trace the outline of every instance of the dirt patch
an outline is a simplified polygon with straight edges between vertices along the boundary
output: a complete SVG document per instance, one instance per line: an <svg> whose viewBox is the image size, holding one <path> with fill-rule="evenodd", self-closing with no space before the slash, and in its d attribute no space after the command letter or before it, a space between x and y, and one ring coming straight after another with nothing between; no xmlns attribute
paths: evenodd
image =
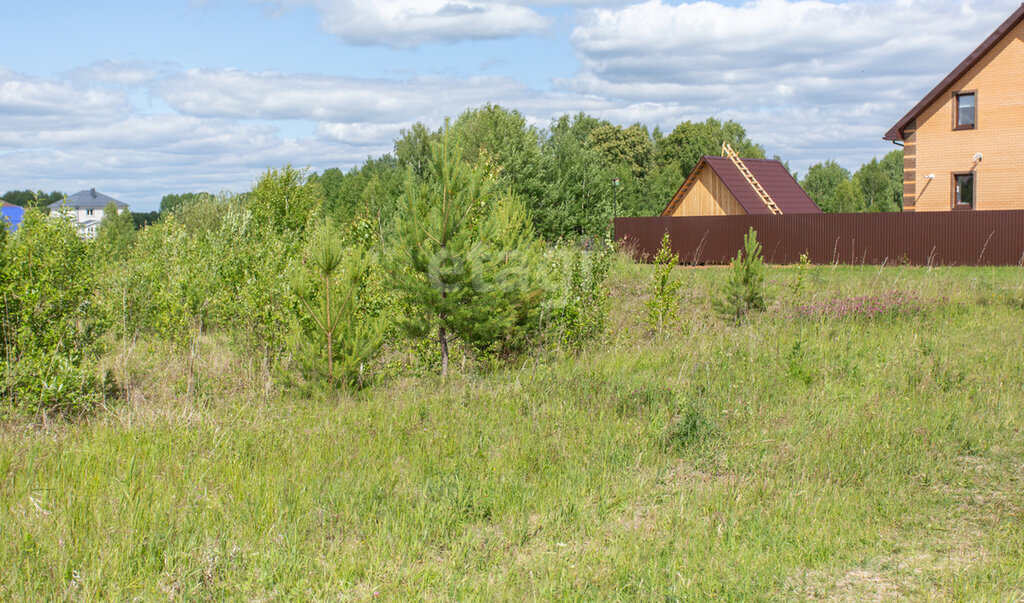
<svg viewBox="0 0 1024 603"><path fill-rule="evenodd" d="M905 598L918 599L944 598L948 595L942 589L946 577L986 561L988 553L981 543L984 533L968 523L949 520L948 528L937 534L916 539L913 543L903 543L902 552L873 558L859 566L851 568L838 568L834 571L824 570L803 571L786 581L786 592L810 599L836 601L879 601Z"/></svg>
<svg viewBox="0 0 1024 603"><path fill-rule="evenodd" d="M895 599L899 594L899 587L893 581L877 572L871 570L858 568L849 572L835 583L835 591L827 600L834 601L881 601Z"/></svg>

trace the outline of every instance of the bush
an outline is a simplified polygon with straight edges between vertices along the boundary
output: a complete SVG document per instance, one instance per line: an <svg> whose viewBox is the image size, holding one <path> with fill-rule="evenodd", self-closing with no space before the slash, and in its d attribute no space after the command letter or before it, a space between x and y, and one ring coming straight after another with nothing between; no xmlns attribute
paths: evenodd
<svg viewBox="0 0 1024 603"><path fill-rule="evenodd" d="M667 451L682 452L702 444L717 432L714 425L706 416L704 411L694 402L689 402L679 415L672 420L666 428L663 435L663 442Z"/></svg>
<svg viewBox="0 0 1024 603"><path fill-rule="evenodd" d="M647 320L648 326L651 331L664 331L667 325L675 319L678 311L678 292L682 282L672 279L672 273L679 262L678 255L671 252L669 235L667 231L663 236L659 250L654 260L654 275L652 296L645 302L648 309Z"/></svg>
<svg viewBox="0 0 1024 603"><path fill-rule="evenodd" d="M808 268L810 265L809 255L805 252L799 256L795 278L790 285L790 290L793 297L798 299L803 295L805 288L805 279Z"/></svg>
<svg viewBox="0 0 1024 603"><path fill-rule="evenodd" d="M99 292L102 309L116 335L130 337L137 333L154 334L166 340L181 344L188 342L193 323L203 324L214 287L209 254L205 252L197 237L191 236L176 215L172 214L164 220L141 231L125 262L110 266L106 284Z"/></svg>
<svg viewBox="0 0 1024 603"><path fill-rule="evenodd" d="M131 336L137 333L150 333L180 345L187 345L202 331L221 328L245 352L274 358L284 349L294 303L298 303L290 293L288 273L300 251L304 235L302 231L281 231L273 224L258 219L243 196L232 197L201 195L177 207L158 223L140 231L126 261L108 267L107 285L100 292L104 313L117 334ZM301 221L304 226L308 216L302 213Z"/></svg>
<svg viewBox="0 0 1024 603"><path fill-rule="evenodd" d="M120 213L115 202L111 201L104 209L103 217L97 231L95 243L98 255L108 259L123 258L133 243L136 235L136 231L131 213L126 210Z"/></svg>
<svg viewBox="0 0 1024 603"><path fill-rule="evenodd" d="M90 410L102 395L95 362L100 332L91 298L95 283L92 245L78 236L75 226L62 215L46 217L36 211L27 211L21 226L3 245L0 269L0 291L3 301L0 343L3 349L0 359L4 376L3 395L6 407L30 414L39 413L78 414Z"/></svg>
<svg viewBox="0 0 1024 603"><path fill-rule="evenodd" d="M549 329L558 344L578 350L588 341L595 339L604 333L610 308L608 288L606 282L611 263L613 248L609 240L597 249L586 254L578 249L570 253L556 249L552 272L565 275L560 290L549 302L550 324Z"/></svg>
<svg viewBox="0 0 1024 603"><path fill-rule="evenodd" d="M252 213L257 222L267 226L278 233L303 231L309 223L318 216L324 202L324 194L322 184L315 179L308 178L307 170L298 170L289 165L281 169L269 169L261 175L254 187L246 196L246 206Z"/></svg>
<svg viewBox="0 0 1024 603"><path fill-rule="evenodd" d="M739 324L750 311L766 309L767 304L764 293L764 286L766 270L761 251L761 246L757 241L756 232L752 227L744 237L744 249L740 250L730 264L732 271L722 293L722 297L714 302L716 311Z"/></svg>

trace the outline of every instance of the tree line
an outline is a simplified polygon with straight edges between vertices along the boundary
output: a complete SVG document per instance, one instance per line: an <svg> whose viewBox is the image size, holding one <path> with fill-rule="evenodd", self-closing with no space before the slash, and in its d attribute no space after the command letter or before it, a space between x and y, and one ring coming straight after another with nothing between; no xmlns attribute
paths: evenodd
<svg viewBox="0 0 1024 603"><path fill-rule="evenodd" d="M742 158L765 158L765 147L751 140L740 123L710 118L702 122L683 121L668 133L638 123L625 127L582 113L555 118L545 130L529 124L521 113L492 104L463 112L451 126L465 143L468 159L482 158L495 172L501 182L523 201L539 233L547 240L602 234L614 216L658 216L703 155L719 156L723 142L728 142ZM346 172L333 167L313 177L325 188L325 213L340 221L369 219L385 229L400 208L397 203L407 170L420 177L430 144L442 135L419 122L401 133L392 152L368 160ZM902 205L902 151L895 150L880 160L874 158L852 174L832 160L812 165L799 183L825 212L901 211Z"/></svg>
<svg viewBox="0 0 1024 603"><path fill-rule="evenodd" d="M614 216L657 216L703 155L719 155L723 142L728 142L742 158L765 158L765 147L751 140L740 123L709 118L702 122L684 121L667 133L638 123L625 127L582 113L557 117L544 129L531 125L519 111L489 104L463 112L450 125L452 135L460 139L468 161L482 160L495 174L499 183L522 201L538 233L547 240L602 235ZM310 176L324 191L323 213L341 223L365 220L386 231L399 211L407 174L422 178L432 145L440 139L441 131L418 122L400 133L391 152L367 160L346 172L334 167ZM879 160L873 159L852 173L831 159L811 166L799 182L824 212L900 211L902 204L902 151L895 150ZM159 212L134 213L136 227L154 222L177 207L209 192L168 193L161 200ZM2 200L27 207L43 207L64 197L63 193L25 190L4 193Z"/></svg>
<svg viewBox="0 0 1024 603"><path fill-rule="evenodd" d="M889 212L902 210L903 188L903 150L893 150L880 160L875 158L861 166L857 172L852 174L833 160L829 160L810 167L800 184L820 208L827 213Z"/></svg>

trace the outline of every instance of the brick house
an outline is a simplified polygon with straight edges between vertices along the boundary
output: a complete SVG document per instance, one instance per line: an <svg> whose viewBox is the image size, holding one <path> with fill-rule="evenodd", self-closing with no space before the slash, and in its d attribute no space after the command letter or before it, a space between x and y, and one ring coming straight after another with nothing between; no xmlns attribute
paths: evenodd
<svg viewBox="0 0 1024 603"><path fill-rule="evenodd" d="M1024 3L1020 8L885 134L884 138L904 146L904 211L992 210L1024 209Z"/></svg>

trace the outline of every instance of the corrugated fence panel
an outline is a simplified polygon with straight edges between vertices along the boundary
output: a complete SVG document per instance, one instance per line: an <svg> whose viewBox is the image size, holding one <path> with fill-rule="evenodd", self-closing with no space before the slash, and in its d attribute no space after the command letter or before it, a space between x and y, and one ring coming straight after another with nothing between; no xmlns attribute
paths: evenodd
<svg viewBox="0 0 1024 603"><path fill-rule="evenodd" d="M812 263L871 264L909 263L916 265L1019 265L1024 257L1024 210L901 213L761 215L747 216L619 218L615 220L615 239L643 257L653 257L665 232L669 233L673 249L685 264L727 264L742 246L742 239L750 227L756 230L767 262L778 264L795 263L802 253L807 253Z"/></svg>

